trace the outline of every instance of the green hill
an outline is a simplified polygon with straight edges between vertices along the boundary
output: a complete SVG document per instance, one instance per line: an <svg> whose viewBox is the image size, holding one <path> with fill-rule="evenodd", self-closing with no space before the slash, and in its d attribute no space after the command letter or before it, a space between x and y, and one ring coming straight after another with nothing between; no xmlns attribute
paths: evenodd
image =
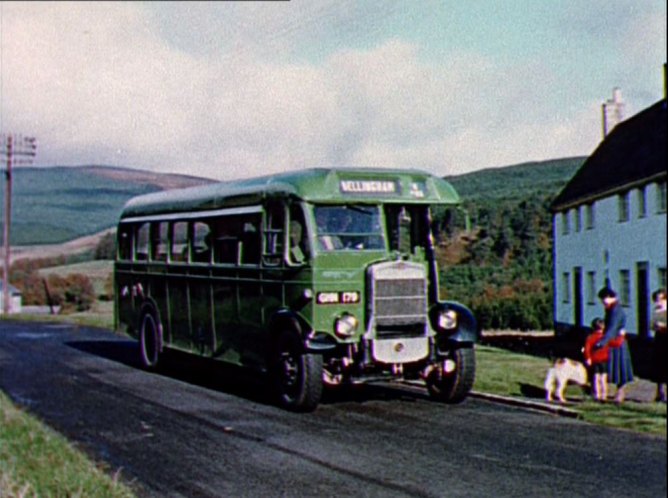
<svg viewBox="0 0 668 498"><path fill-rule="evenodd" d="M446 176L445 179L451 182L460 195L465 201L509 199L518 199L526 196L548 194L555 196L583 163L586 157L574 157L538 162L529 162L516 165L480 170L471 173L453 176Z"/></svg>
<svg viewBox="0 0 668 498"><path fill-rule="evenodd" d="M166 175L121 168L86 166L80 167L17 168L13 169L11 245L35 245L60 243L102 231L115 225L125 202L133 196L163 189L205 183L211 180L178 175ZM4 221L4 202L5 188L3 183L0 193L1 214Z"/></svg>

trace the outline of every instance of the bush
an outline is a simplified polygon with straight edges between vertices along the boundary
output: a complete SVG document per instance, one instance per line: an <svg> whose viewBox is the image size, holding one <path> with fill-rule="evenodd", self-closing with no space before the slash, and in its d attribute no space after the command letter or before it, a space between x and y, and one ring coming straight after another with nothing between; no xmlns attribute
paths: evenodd
<svg viewBox="0 0 668 498"><path fill-rule="evenodd" d="M76 311L85 311L90 309L95 300L95 294L93 286L89 278L83 274L73 273L66 277L62 277L56 274L49 275L47 279L48 294L52 305L61 306L61 312L66 313L70 313Z"/></svg>

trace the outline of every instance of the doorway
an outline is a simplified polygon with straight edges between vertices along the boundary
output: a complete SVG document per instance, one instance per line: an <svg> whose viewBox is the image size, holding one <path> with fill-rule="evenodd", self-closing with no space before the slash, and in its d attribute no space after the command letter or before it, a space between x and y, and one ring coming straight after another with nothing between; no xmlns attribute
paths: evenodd
<svg viewBox="0 0 668 498"><path fill-rule="evenodd" d="M574 325L579 328L583 326L583 304L582 267L573 267L573 273L574 277L573 281L574 311Z"/></svg>
<svg viewBox="0 0 668 498"><path fill-rule="evenodd" d="M636 267L637 311L637 330L639 337L646 338L649 334L650 299L648 263L646 262L637 262Z"/></svg>

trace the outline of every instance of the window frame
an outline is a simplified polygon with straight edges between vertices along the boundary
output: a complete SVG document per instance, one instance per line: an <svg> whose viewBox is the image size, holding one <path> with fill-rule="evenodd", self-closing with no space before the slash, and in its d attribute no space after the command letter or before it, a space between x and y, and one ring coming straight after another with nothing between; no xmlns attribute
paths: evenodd
<svg viewBox="0 0 668 498"><path fill-rule="evenodd" d="M618 194L618 221L621 223L628 222L630 219L630 205L629 192L628 191Z"/></svg>
<svg viewBox="0 0 668 498"><path fill-rule="evenodd" d="M647 204L647 191L646 186L642 186L637 189L637 198L638 214L638 218L643 218L647 217L648 213Z"/></svg>
<svg viewBox="0 0 668 498"><path fill-rule="evenodd" d="M619 286L619 301L622 306L627 307L631 307L631 274L630 270L626 269L619 269L619 277L620 281Z"/></svg>
<svg viewBox="0 0 668 498"><path fill-rule="evenodd" d="M590 230L595 228L595 203L589 203L585 205L585 229Z"/></svg>

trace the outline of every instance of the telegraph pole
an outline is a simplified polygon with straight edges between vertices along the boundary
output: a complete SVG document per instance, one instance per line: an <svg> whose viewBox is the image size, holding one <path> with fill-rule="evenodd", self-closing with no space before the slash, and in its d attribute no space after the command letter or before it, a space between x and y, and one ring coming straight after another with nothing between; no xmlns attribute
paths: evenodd
<svg viewBox="0 0 668 498"><path fill-rule="evenodd" d="M3 233L4 237L3 293L3 313L6 317L9 313L11 304L11 297L9 291L10 245L11 205L12 177L12 165L31 164L36 152L36 139L32 137L17 136L13 134L4 134L0 136L0 159L3 155L6 160L6 169L5 173L6 179L4 229Z"/></svg>

